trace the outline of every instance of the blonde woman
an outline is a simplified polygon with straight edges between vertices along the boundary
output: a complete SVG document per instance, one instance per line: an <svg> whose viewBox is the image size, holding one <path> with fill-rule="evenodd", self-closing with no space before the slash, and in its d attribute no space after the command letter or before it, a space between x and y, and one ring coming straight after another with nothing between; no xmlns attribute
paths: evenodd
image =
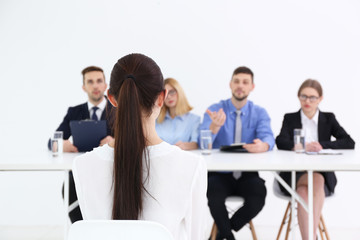
<svg viewBox="0 0 360 240"><path fill-rule="evenodd" d="M200 117L190 112L192 108L189 104L184 92L178 81L172 78L167 78L164 82L165 88L168 94L167 95L159 116L156 123L156 130L161 139L169 143L177 146L184 150L190 150L198 148L197 139L198 141L198 130L200 123Z"/></svg>

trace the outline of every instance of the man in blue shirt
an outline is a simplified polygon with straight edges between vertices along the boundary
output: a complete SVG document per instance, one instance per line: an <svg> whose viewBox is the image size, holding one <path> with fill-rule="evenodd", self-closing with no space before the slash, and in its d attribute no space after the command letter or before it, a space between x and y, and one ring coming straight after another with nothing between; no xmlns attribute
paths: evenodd
<svg viewBox="0 0 360 240"><path fill-rule="evenodd" d="M209 129L212 131L213 148L218 148L223 145L230 145L234 143L245 143L244 148L251 153L258 153L272 150L275 142L270 125L270 118L265 109L254 104L248 100L248 96L255 86L253 80L253 73L248 67L240 67L234 70L230 84L232 94L231 98L212 105L206 111L200 130ZM210 172L208 176L208 188L207 195L209 208L219 231L216 239L235 239L232 233L232 230L238 231L240 229L260 212L265 203L266 192L265 181L259 177L258 172ZM245 201L243 206L229 219L225 204L226 197L235 195L243 197Z"/></svg>

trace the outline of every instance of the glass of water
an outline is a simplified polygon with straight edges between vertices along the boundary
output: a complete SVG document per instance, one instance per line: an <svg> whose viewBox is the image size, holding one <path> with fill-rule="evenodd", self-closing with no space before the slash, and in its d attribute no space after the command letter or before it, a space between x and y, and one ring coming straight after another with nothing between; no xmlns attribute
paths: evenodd
<svg viewBox="0 0 360 240"><path fill-rule="evenodd" d="M303 129L294 129L294 151L297 153L304 153L305 151L305 134Z"/></svg>
<svg viewBox="0 0 360 240"><path fill-rule="evenodd" d="M63 132L61 131L56 131L51 138L51 147L52 155L55 156L61 155L63 152Z"/></svg>
<svg viewBox="0 0 360 240"><path fill-rule="evenodd" d="M202 150L202 154L207 155L211 154L212 144L212 134L211 130L201 130L200 133L200 146Z"/></svg>

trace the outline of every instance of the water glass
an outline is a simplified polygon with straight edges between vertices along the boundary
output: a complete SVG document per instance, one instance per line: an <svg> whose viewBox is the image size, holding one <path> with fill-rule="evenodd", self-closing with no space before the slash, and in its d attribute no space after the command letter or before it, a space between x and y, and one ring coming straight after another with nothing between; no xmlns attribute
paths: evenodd
<svg viewBox="0 0 360 240"><path fill-rule="evenodd" d="M51 138L51 147L52 155L54 156L58 156L62 154L63 152L63 132L61 131L56 131Z"/></svg>
<svg viewBox="0 0 360 240"><path fill-rule="evenodd" d="M202 150L202 154L207 155L211 154L212 144L212 134L211 130L201 130L200 133L200 146Z"/></svg>
<svg viewBox="0 0 360 240"><path fill-rule="evenodd" d="M304 153L305 151L305 134L303 129L294 129L294 151L297 153Z"/></svg>

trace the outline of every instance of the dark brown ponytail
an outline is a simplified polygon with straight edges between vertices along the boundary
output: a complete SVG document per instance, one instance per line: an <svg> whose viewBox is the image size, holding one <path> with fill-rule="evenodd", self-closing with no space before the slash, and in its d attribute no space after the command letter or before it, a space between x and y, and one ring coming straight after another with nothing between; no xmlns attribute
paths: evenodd
<svg viewBox="0 0 360 240"><path fill-rule="evenodd" d="M152 59L140 54L130 54L120 59L115 65L111 74L109 93L115 97L117 101L116 119L114 129L115 142L114 151L114 162L113 183L114 195L113 202L112 219L121 219L134 220L138 219L142 212L143 208L142 199L145 192L143 170L146 169L145 174L145 179L149 170L146 149L146 140L143 131L143 126L142 121L143 117L150 116L152 109L157 98L163 89L163 77L160 69Z"/></svg>

